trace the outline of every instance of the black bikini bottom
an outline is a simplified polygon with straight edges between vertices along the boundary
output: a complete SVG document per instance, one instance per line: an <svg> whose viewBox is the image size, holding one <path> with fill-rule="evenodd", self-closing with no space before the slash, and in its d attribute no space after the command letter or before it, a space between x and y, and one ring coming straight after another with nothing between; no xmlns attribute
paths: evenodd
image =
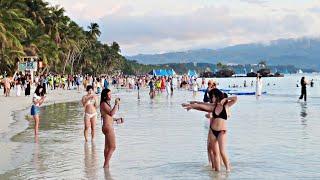
<svg viewBox="0 0 320 180"><path fill-rule="evenodd" d="M213 129L210 127L211 130L213 134L216 138L217 140L221 132L225 132L225 130L221 130L217 131Z"/></svg>

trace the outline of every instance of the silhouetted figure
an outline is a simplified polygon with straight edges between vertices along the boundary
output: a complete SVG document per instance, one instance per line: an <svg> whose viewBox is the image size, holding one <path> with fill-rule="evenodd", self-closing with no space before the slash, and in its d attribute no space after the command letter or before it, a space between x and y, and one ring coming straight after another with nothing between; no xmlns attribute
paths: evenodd
<svg viewBox="0 0 320 180"><path fill-rule="evenodd" d="M310 83L310 86L313 87L314 85L313 78Z"/></svg>
<svg viewBox="0 0 320 180"><path fill-rule="evenodd" d="M305 80L305 77L302 77L300 82L301 86L301 94L299 98L299 99L303 99L304 97L304 101L306 101L307 95L306 90L306 86L307 84Z"/></svg>

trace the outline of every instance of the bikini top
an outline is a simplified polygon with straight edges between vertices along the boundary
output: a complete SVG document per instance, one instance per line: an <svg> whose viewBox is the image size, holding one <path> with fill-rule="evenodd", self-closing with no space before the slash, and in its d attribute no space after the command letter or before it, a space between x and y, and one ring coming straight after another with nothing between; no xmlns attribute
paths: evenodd
<svg viewBox="0 0 320 180"><path fill-rule="evenodd" d="M88 100L86 104L87 105L91 104L94 105L96 101L95 100L93 97L92 99Z"/></svg>
<svg viewBox="0 0 320 180"><path fill-rule="evenodd" d="M214 118L220 118L226 120L227 120L228 117L227 114L225 106L225 104L223 104L223 108L219 115L218 116L215 112L217 106L216 105L212 113L212 114Z"/></svg>

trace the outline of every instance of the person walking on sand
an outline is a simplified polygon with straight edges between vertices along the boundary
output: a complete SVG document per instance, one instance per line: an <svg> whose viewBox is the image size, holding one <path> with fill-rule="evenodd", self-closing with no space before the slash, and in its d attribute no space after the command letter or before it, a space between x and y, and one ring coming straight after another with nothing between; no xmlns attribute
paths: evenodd
<svg viewBox="0 0 320 180"><path fill-rule="evenodd" d="M212 89L209 93L210 98L212 103L206 103L208 104L200 103L186 103L181 105L188 110L194 109L199 111L203 111L212 113L212 117L213 119L210 126L211 131L210 132L211 135L210 142L213 152L214 157L211 157L211 161L215 163L213 166L216 171L220 171L220 159L216 150L214 146L218 144L221 157L226 167L226 171L229 172L231 169L228 158L226 152L226 142L227 134L226 121L228 118L229 111L227 109L235 104L237 100L237 96L226 98L225 97L224 93L217 89Z"/></svg>
<svg viewBox="0 0 320 180"><path fill-rule="evenodd" d="M119 123L123 123L123 118L117 119L113 118L113 117L117 111L118 111L120 102L120 98L115 99L115 104L112 108L110 101L111 103L111 91L108 89L104 89L101 94L100 109L102 125L102 131L105 136L105 142L104 157L105 159L103 168L109 168L110 162L111 157L116 148L116 143L115 134L113 126L114 121L115 122Z"/></svg>
<svg viewBox="0 0 320 180"><path fill-rule="evenodd" d="M26 85L25 92L25 96L30 96L31 86L31 80L30 76L26 76Z"/></svg>
<svg viewBox="0 0 320 180"><path fill-rule="evenodd" d="M92 86L90 85L88 85L86 91L87 91L87 95L83 96L82 101L81 101L84 107L85 112L84 113L84 135L86 143L88 140L87 135L88 137L88 131L91 126L91 136L92 140L94 140L95 134L96 121L97 115L98 101L97 97L94 95L94 91Z"/></svg>
<svg viewBox="0 0 320 180"><path fill-rule="evenodd" d="M10 79L7 77L6 76L3 80L4 88L4 94L6 97L10 96L10 85L11 87L10 83Z"/></svg>
<svg viewBox="0 0 320 180"><path fill-rule="evenodd" d="M305 77L302 77L300 82L301 86L301 94L299 98L299 100L303 99L303 97L305 102L307 99L307 92L306 87L307 83L305 79Z"/></svg>
<svg viewBox="0 0 320 180"><path fill-rule="evenodd" d="M21 78L19 75L18 78L17 78L15 87L16 89L16 96L18 96L18 98L21 94L21 90L22 90L21 86L22 82L21 83Z"/></svg>
<svg viewBox="0 0 320 180"><path fill-rule="evenodd" d="M38 85L34 93L33 98L32 100L33 104L31 107L31 115L32 115L35 122L34 131L35 136L39 135L38 134L39 125L40 121L39 115L40 111L40 105L44 102L45 98L43 90L43 87L40 85Z"/></svg>

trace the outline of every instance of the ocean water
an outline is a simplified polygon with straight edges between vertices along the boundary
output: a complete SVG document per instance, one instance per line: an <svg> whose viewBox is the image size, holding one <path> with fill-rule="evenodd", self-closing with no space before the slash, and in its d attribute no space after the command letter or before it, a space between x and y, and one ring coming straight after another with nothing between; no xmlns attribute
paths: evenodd
<svg viewBox="0 0 320 180"><path fill-rule="evenodd" d="M320 75L305 75L309 80L314 78L315 88L308 87L308 102L297 102L300 91L296 86L302 75L292 75L281 78L263 78L264 89L268 93L257 99L255 96L238 96L238 101L231 110L231 117L228 121L228 134L227 150L232 168L231 173L226 173L224 169L220 172L213 172L208 165L206 149L206 142L209 124L203 112L192 111L188 112L181 107L181 103L191 100L202 100L203 92L198 92L194 97L191 91L181 90L175 90L173 96L168 96L164 93L156 96L152 101L148 95L148 90L140 91L141 99L137 100L137 90L114 90L113 98L120 97L121 103L120 110L116 117L124 117L125 123L114 127L116 132L117 148L112 158L110 170L103 170L103 161L104 137L101 131L100 117L97 121L96 138L94 142L84 142L83 133L83 109L79 102L56 104L41 108L41 118L39 139L36 144L33 133L33 122L25 121L25 115L30 111L22 111L15 114L16 123L11 125L12 132L2 137L18 147L14 151L15 155L9 169L0 174L0 179L303 179L307 178L320 179L320 156L318 152L320 148L320 110ZM222 89L234 84L242 85L245 79L249 85L254 78L225 78L227 79L216 79ZM238 87L238 91L254 91L254 87Z"/></svg>

